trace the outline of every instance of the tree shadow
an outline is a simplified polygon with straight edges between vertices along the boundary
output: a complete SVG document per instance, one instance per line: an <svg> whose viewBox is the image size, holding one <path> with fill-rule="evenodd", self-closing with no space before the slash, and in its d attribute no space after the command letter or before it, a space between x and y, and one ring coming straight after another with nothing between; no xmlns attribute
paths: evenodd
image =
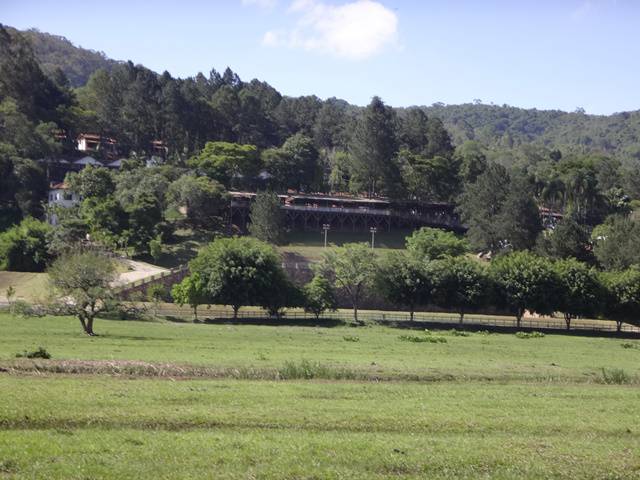
<svg viewBox="0 0 640 480"><path fill-rule="evenodd" d="M246 325L269 326L289 326L312 327L324 327L328 328L347 325L346 323L340 320L329 318L323 318L315 319L311 318L307 319L280 317L282 318L254 317L256 318L241 318L237 319L229 318L207 318L203 319L203 324L218 325Z"/></svg>
<svg viewBox="0 0 640 480"><path fill-rule="evenodd" d="M636 332L622 331L623 332L596 330L585 330L579 329L569 330L558 328L546 328L507 326L495 326L482 324L451 322L432 322L421 320L413 321L391 321L381 322L385 325L392 328L414 330L424 330L425 328L433 330L456 330L474 332L484 332L510 334L514 334L517 332L539 332L551 335L566 335L580 337L590 337L628 339L640 339L640 333Z"/></svg>

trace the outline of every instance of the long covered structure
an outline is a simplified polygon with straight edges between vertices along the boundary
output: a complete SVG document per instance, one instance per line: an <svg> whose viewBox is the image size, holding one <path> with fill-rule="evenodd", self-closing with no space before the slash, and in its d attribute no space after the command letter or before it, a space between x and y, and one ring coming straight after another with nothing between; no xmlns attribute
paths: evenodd
<svg viewBox="0 0 640 480"><path fill-rule="evenodd" d="M331 229L342 231L367 231L372 227L388 231L394 228L416 228L424 226L438 227L456 231L465 231L464 227L461 223L453 205L440 203L398 202L382 198L366 198L342 195L303 194L278 194L286 216L287 226L293 230L304 231L321 229L323 225L329 225ZM229 224L245 231L249 218L250 205L256 194L251 192L232 191L229 219Z"/></svg>

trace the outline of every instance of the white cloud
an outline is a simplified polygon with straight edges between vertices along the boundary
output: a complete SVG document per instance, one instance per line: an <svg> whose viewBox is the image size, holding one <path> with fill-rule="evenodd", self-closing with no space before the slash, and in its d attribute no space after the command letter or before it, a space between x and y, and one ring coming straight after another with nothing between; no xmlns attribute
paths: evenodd
<svg viewBox="0 0 640 480"><path fill-rule="evenodd" d="M370 57L396 41L398 20L395 13L378 2L371 0L358 0L340 5L329 5L316 0L295 0L289 8L289 12L298 16L295 28L288 30L267 31L263 38L263 45L272 47L283 46L331 54L339 57L358 60Z"/></svg>
<svg viewBox="0 0 640 480"><path fill-rule="evenodd" d="M257 6L261 8L270 9L276 6L278 2L277 0L241 0L242 5L247 6Z"/></svg>

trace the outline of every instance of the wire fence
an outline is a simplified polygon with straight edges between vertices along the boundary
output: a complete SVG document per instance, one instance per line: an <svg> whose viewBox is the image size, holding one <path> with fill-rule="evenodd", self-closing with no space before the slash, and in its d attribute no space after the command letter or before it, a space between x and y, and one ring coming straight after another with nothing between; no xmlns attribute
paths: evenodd
<svg viewBox="0 0 640 480"><path fill-rule="evenodd" d="M552 317L524 317L518 326L516 318L497 316L465 315L461 324L457 315L447 315L424 312L416 312L412 321L409 312L361 311L357 313L359 321L391 325L399 324L418 327L422 324L441 325L448 328L479 328L486 327L510 329L537 330L568 330L564 318ZM284 310L280 316L271 316L264 310L256 308L241 308L235 318L232 308L216 306L199 306L198 317L201 321L266 321L270 323L283 323L292 324L297 323L310 324L329 321L341 323L350 323L354 321L353 311L344 310L323 313L319 318L312 314L296 310ZM607 320L573 319L570 323L570 330L597 332L618 332L617 322ZM194 319L193 310L186 306L182 307L172 304L163 304L157 307L157 314L167 317L186 319ZM640 327L624 323L620 327L621 332L640 334Z"/></svg>
<svg viewBox="0 0 640 480"><path fill-rule="evenodd" d="M524 317L518 326L516 319L511 317L468 314L464 316L463 322L459 323L459 317L455 315L436 314L427 312L416 312L412 321L409 312L367 311L358 311L358 321L362 322L410 328L455 328L480 330L485 329L560 331L567 331L566 324L563 318L553 317ZM353 311L341 310L334 312L325 312L317 319L315 315L298 310L285 310L278 316L269 315L267 311L257 308L241 308L235 317L232 308L223 306L211 306L201 305L197 311L199 321L206 323L222 323L235 322L258 323L268 325L310 325L349 324L354 322ZM570 324L570 331L597 333L620 333L640 335L640 327L626 323L622 324L619 330L616 321L589 319L573 319ZM187 306L180 307L176 304L161 303L157 305L147 302L121 302L125 305L134 309L167 318L191 322L194 318L193 309ZM44 314L51 310L45 305L31 304L32 311L40 311ZM0 308L9 309L12 303L0 300Z"/></svg>

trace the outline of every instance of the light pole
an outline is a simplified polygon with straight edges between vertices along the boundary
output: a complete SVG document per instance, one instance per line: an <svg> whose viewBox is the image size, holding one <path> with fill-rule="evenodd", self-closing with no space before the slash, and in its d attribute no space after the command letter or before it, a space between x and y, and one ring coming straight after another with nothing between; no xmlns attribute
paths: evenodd
<svg viewBox="0 0 640 480"><path fill-rule="evenodd" d="M375 247L375 233L377 232L377 228L376 227L372 227L370 228L371 236L371 248L374 249Z"/></svg>
<svg viewBox="0 0 640 480"><path fill-rule="evenodd" d="M322 227L324 234L324 248L328 247L327 246L327 233L330 228L330 224L323 224Z"/></svg>

